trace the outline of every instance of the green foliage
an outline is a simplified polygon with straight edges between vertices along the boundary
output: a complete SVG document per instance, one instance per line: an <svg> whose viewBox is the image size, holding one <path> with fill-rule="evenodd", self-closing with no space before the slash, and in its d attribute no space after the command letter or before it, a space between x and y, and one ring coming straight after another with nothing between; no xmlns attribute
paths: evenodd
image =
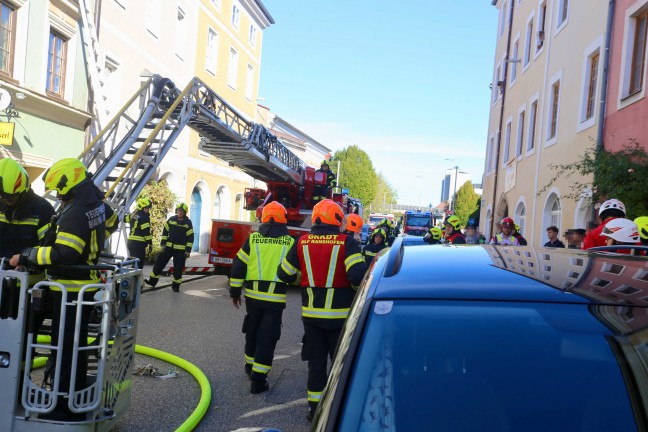
<svg viewBox="0 0 648 432"><path fill-rule="evenodd" d="M168 219L168 215L173 209L179 197L172 192L165 181L159 182L149 182L143 189L139 197L145 197L151 199L152 205L149 213L150 219L151 231L153 238L153 248L147 255L147 262L150 263L154 261L161 249L159 245L164 223Z"/></svg>
<svg viewBox="0 0 648 432"><path fill-rule="evenodd" d="M467 181L458 189L454 209L454 214L460 219L462 228L463 227L467 226L469 217L479 208L480 196L474 192L474 188L471 181Z"/></svg>
<svg viewBox="0 0 648 432"><path fill-rule="evenodd" d="M376 194L370 203L373 203L372 210L378 212L382 212L386 213L391 212L392 204L397 204L398 194L387 180L382 173L378 173L377 177ZM363 203L367 209L368 207L368 203Z"/></svg>
<svg viewBox="0 0 648 432"><path fill-rule="evenodd" d="M639 216L648 215L648 190L645 186L645 180L648 176L648 155L643 147L632 138L629 143L624 145L621 151L615 153L594 148L589 149L575 162L567 164L552 164L551 168L556 170L556 175L539 191L538 195L546 191L560 178L568 179L576 174L588 179L594 178L592 182L575 180L570 187L571 192L563 197L576 201L589 196L594 203L605 199L614 198L621 200L625 205L628 212L628 217L632 219Z"/></svg>
<svg viewBox="0 0 648 432"><path fill-rule="evenodd" d="M349 195L360 199L366 208L373 201L376 196L377 181L377 175L368 154L356 146L352 145L340 151L336 151L331 160L331 169L337 169L337 163L339 160L341 173L339 186L348 188Z"/></svg>

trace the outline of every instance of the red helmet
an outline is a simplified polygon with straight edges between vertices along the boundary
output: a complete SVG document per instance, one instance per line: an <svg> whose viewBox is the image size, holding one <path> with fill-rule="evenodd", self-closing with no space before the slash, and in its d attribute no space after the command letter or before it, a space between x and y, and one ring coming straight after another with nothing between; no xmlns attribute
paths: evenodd
<svg viewBox="0 0 648 432"><path fill-rule="evenodd" d="M515 223L513 219L509 217L504 217L506 218L503 218L500 224L502 226L507 226L513 228L515 228Z"/></svg>
<svg viewBox="0 0 648 432"><path fill-rule="evenodd" d="M284 206L277 201L273 201L263 207L261 219L262 223L267 223L273 221L280 224L287 224L287 212Z"/></svg>
<svg viewBox="0 0 648 432"><path fill-rule="evenodd" d="M356 233L361 233L361 230L363 225L363 221L361 217L357 214L353 213L348 215L347 214L346 223L346 230Z"/></svg>
<svg viewBox="0 0 648 432"><path fill-rule="evenodd" d="M344 215L340 206L332 200L328 199L324 199L315 205L312 212L312 223L321 223L338 226L341 226Z"/></svg>

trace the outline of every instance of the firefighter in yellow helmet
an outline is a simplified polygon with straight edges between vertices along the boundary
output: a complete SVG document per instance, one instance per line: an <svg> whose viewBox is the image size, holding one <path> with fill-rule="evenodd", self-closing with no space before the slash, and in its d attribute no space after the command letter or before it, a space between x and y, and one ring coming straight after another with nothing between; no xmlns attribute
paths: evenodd
<svg viewBox="0 0 648 432"><path fill-rule="evenodd" d="M648 216L642 216L634 219L634 223L637 225L640 237L640 240L643 245L648 246Z"/></svg>
<svg viewBox="0 0 648 432"><path fill-rule="evenodd" d="M43 238L49 226L50 221L55 212L51 204L45 199L35 194L30 185L30 180L26 171L18 162L10 158L0 159L0 258L10 259L15 255L20 254L24 249L36 246Z"/></svg>
<svg viewBox="0 0 648 432"><path fill-rule="evenodd" d="M243 322L243 333L245 333L245 346L244 350L245 372L252 379L250 391L253 395L269 390L267 377L271 369L276 345L281 335L282 315L286 305L287 285L277 278L277 268L295 241L288 233L287 224L287 213L285 207L276 200L264 206L259 231L251 234L233 260L230 282L230 295L233 305L238 309L241 304L241 290L245 288L246 315Z"/></svg>
<svg viewBox="0 0 648 432"><path fill-rule="evenodd" d="M142 270L146 254L146 249L152 245L152 238L149 213L152 205L151 199L142 197L137 200L136 205L136 211L131 214L126 215L125 222L130 224L130 231L127 242L127 246L129 255L138 259L138 267Z"/></svg>
<svg viewBox="0 0 648 432"><path fill-rule="evenodd" d="M435 226L430 228L426 234L423 239L426 243L431 244L439 244L442 242L443 234L443 230L440 228Z"/></svg>
<svg viewBox="0 0 648 432"><path fill-rule="evenodd" d="M155 287L159 280L162 271L171 258L173 258L173 273L172 290L178 293L182 279L182 275L186 260L190 255L194 240L194 232L191 220L187 216L188 208L185 203L177 203L175 211L175 215L171 217L165 222L161 238L161 246L164 248L157 258L149 278L144 282Z"/></svg>
<svg viewBox="0 0 648 432"><path fill-rule="evenodd" d="M308 379L307 384L309 411L307 418L311 420L327 380L327 357L333 359L338 339L343 325L348 315L356 291L366 271L366 265L358 243L350 236L339 231L344 215L339 205L332 200L326 199L314 206L312 214L313 225L310 232L300 237L290 250L277 270L279 279L287 283L299 282L302 288L302 319L305 331L302 349L302 360L308 361Z"/></svg>
<svg viewBox="0 0 648 432"><path fill-rule="evenodd" d="M98 270L78 268L73 269L57 267L57 265L71 265L92 266L97 264L105 240L106 230L107 205L103 202L97 188L92 182L84 165L78 159L68 158L57 162L44 174L45 186L47 190L55 191L63 204L58 216L54 230L55 235L48 239L48 244L30 249L19 256L20 264L33 264L46 267L48 278L65 286L67 293L67 302L63 305L63 293L59 287L53 286L49 287L52 306L52 346L59 344L59 329L63 325L63 339L62 343L59 391L64 393L84 388L86 383L88 350L79 350L76 371L71 371L75 333L75 323L77 316L77 305L73 303L77 300L82 286L101 282ZM57 420L83 420L85 415L72 413L68 407L68 399L62 395L58 399L55 410L39 417ZM92 307L85 306L81 308L80 329L78 341L80 347L87 346L88 328ZM83 300L91 301L97 288L90 288L85 291ZM75 375L76 389L70 389L70 382L73 372ZM48 363L52 364L57 354L52 352ZM61 322L63 307L65 312L65 320Z"/></svg>
<svg viewBox="0 0 648 432"><path fill-rule="evenodd" d="M363 252L365 259L369 262L382 250L388 247L387 242L388 235L384 226L383 227L377 228L373 231L370 237L369 243L364 247Z"/></svg>
<svg viewBox="0 0 648 432"><path fill-rule="evenodd" d="M445 241L450 244L467 244L466 239L460 229L460 219L455 215L451 215L446 218L444 223L445 229Z"/></svg>
<svg viewBox="0 0 648 432"><path fill-rule="evenodd" d="M329 163L327 160L323 160L320 166L321 167L314 172L317 173L324 173L325 180L325 184L315 184L314 188L313 197L313 204L317 203L324 199L327 199L329 195L329 190L331 186L335 186L335 175L330 169Z"/></svg>

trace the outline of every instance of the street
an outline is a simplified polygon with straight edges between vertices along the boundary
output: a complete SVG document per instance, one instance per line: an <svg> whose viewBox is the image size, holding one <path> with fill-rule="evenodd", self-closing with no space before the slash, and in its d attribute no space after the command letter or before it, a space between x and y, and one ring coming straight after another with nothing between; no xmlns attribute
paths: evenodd
<svg viewBox="0 0 648 432"><path fill-rule="evenodd" d="M228 279L224 276L212 276L192 279L186 276L179 294L164 286L168 279L164 276L160 282L161 289L143 293L139 314L137 344L153 348L176 355L192 363L206 375L211 385L212 397L208 411L195 431L229 431L247 427L273 427L288 432L307 431L310 425L305 418L307 412L306 387L307 368L300 356L303 329L300 317L300 295L297 287L288 293L288 306L284 312L282 336L277 346L273 367L269 375L270 391L257 395L249 394L249 380L245 373L243 356L244 336L241 331L245 304L238 310L231 304L228 289ZM127 413L112 430L117 432L154 431L174 431L189 417L197 405L200 397L199 385L190 374L158 359L136 354L135 369L151 364L164 374L171 369L177 372L177 377L165 379L144 375L134 375L131 406Z"/></svg>

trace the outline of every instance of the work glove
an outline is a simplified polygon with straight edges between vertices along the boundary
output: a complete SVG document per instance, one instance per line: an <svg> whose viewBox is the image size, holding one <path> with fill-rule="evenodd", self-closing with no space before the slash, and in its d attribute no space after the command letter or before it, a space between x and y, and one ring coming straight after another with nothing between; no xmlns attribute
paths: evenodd
<svg viewBox="0 0 648 432"><path fill-rule="evenodd" d="M190 256L190 252L185 252L185 259L188 259Z"/></svg>

